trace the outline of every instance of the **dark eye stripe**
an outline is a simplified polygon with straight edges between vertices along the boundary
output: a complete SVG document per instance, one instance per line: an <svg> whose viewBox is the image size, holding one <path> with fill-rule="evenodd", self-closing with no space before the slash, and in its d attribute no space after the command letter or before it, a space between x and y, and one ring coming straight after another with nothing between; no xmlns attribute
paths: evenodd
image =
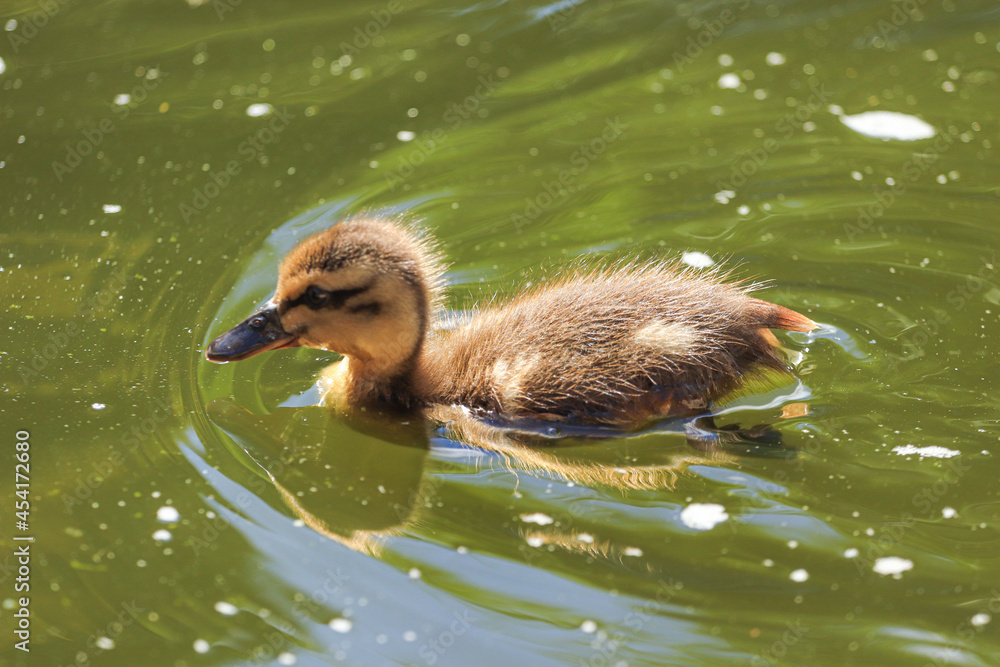
<svg viewBox="0 0 1000 667"><path fill-rule="evenodd" d="M379 315L382 306L377 302L370 302L353 306L349 309L351 313L355 313L366 312L372 315Z"/></svg>
<svg viewBox="0 0 1000 667"><path fill-rule="evenodd" d="M280 312L284 312L299 305L305 305L313 310L317 310L329 308L336 309L342 308L347 300L352 297L367 291L372 287L372 283L358 288L335 290L327 292L327 297L322 304L312 304L307 297L308 288L300 294L297 298L283 301L280 307Z"/></svg>
<svg viewBox="0 0 1000 667"><path fill-rule="evenodd" d="M328 308L339 309L343 307L347 299L359 294L366 292L370 287L370 285L352 289L336 290L330 292L325 304L320 308Z"/></svg>

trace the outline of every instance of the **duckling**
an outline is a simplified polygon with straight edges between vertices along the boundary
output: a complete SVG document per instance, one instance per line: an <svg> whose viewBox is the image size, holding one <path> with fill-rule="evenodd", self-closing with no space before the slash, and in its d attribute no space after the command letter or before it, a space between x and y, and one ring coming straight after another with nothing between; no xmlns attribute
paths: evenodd
<svg viewBox="0 0 1000 667"><path fill-rule="evenodd" d="M432 409L436 406L458 406L488 418L512 421L527 419L631 428L653 419L702 415L714 401L745 389L748 382L769 372L790 373L771 328L808 332L816 325L804 315L749 295L756 285L730 281L723 273L696 274L669 262L637 263L599 270L581 271L524 292L505 304L488 307L452 331L434 329L442 305L444 265L434 242L424 232L400 218L363 216L350 218L301 242L281 263L275 296L263 307L209 345L205 356L212 362L237 361L268 350L302 346L334 351L345 357L324 370L320 383L325 403L344 410L374 407Z"/></svg>

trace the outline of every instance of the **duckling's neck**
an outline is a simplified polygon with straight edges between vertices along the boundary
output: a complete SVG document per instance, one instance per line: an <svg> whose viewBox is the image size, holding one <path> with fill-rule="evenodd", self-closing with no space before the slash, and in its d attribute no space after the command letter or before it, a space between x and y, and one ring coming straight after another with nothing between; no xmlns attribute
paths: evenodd
<svg viewBox="0 0 1000 667"><path fill-rule="evenodd" d="M423 339L422 334L408 354L392 360L348 356L324 369L320 382L320 388L324 395L324 403L338 408L347 409L373 406L408 408L414 404L411 380L415 364Z"/></svg>

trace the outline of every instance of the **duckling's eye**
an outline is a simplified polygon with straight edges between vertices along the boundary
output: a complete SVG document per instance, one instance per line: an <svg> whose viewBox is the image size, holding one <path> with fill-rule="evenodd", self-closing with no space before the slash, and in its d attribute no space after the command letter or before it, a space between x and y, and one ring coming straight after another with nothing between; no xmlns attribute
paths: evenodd
<svg viewBox="0 0 1000 667"><path fill-rule="evenodd" d="M329 297L330 293L314 285L308 287L305 293L305 297L306 301L310 306L317 307L324 305Z"/></svg>
<svg viewBox="0 0 1000 667"><path fill-rule="evenodd" d="M334 290L326 290L315 285L310 285L298 298L290 301L289 307L303 303L313 310L324 309L339 309L343 307L348 299L369 290L370 285L354 288Z"/></svg>

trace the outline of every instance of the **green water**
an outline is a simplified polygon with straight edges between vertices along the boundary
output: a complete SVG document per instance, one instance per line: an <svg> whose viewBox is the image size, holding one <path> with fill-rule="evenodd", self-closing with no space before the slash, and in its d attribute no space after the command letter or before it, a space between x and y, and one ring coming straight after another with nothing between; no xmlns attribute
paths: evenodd
<svg viewBox="0 0 1000 667"><path fill-rule="evenodd" d="M996 157L1000 12L986 2L624 2L315 2L203 2L4 3L0 47L0 279L4 292L0 369L5 457L0 538L1 663L15 665L957 665L1000 665L1000 514L996 387L1000 178ZM632 438L549 446L538 461L502 458L421 423L346 423L316 409L313 377L334 355L298 348L219 367L203 361L205 344L271 294L279 258L304 234L366 207L409 211L426 219L451 261L449 308L460 311L585 256L596 261L702 252L745 276L772 280L761 295L823 323L818 335L783 334L801 382L730 409L738 418L776 422L794 456L702 458L669 428ZM876 109L923 119L935 136L913 141L875 138L849 128L841 119ZM15 456L19 429L30 434L30 527L16 529ZM727 518L712 528L689 526L691 504L719 504ZM15 536L31 536L29 592L19 592ZM15 613L29 597L31 653L16 649ZM614 470L681 470L629 489ZM810 413L779 420L782 407L804 401Z"/></svg>

